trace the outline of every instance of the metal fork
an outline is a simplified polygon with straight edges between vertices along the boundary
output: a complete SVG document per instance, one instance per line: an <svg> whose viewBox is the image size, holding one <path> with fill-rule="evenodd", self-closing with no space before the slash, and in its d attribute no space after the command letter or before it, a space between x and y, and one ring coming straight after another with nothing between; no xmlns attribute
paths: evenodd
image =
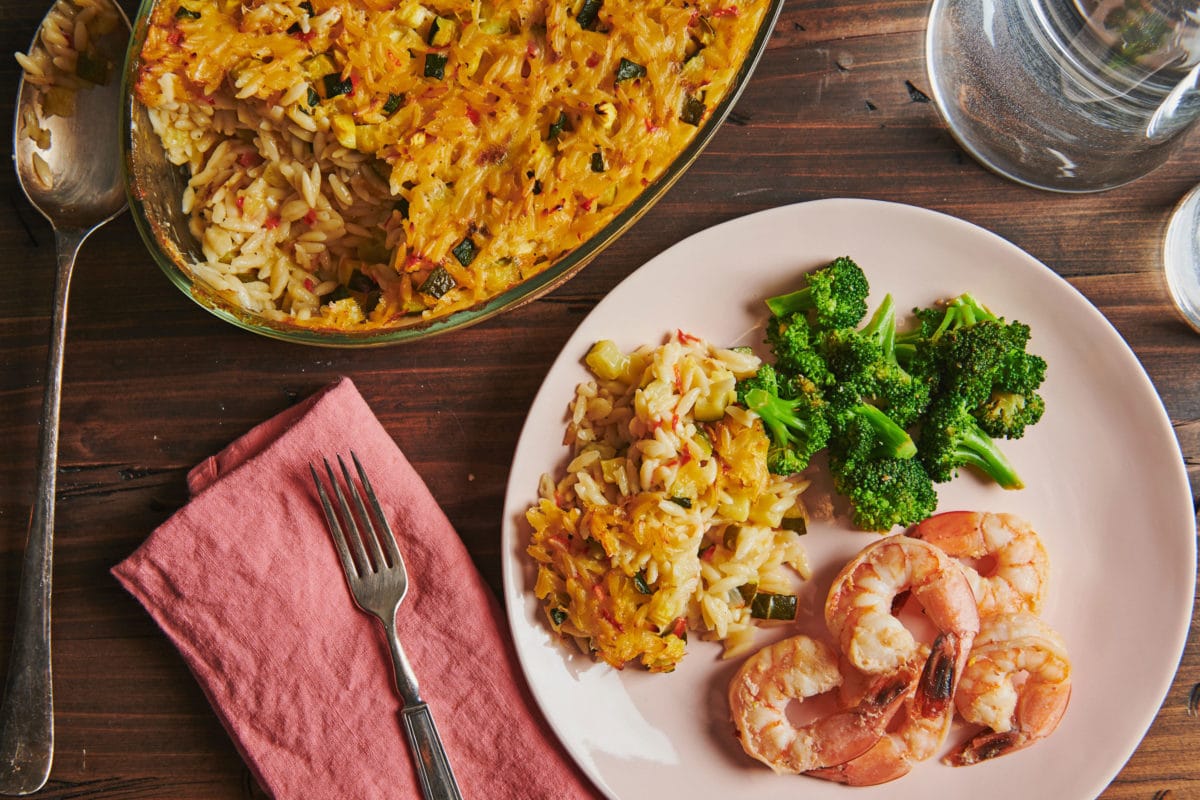
<svg viewBox="0 0 1200 800"><path fill-rule="evenodd" d="M428 800L461 800L461 794L428 706L421 698L416 677L398 639L395 618L408 584L406 569L394 535L359 459L352 451L351 455L361 486L360 491L341 456L337 458L345 487L345 493L327 458L323 460L329 483L337 500L336 511L315 467L309 465L333 541L339 555L349 587L358 606L381 621L390 648L397 691L403 702L401 717L416 763L423 796ZM346 497L347 492L354 499L353 511Z"/></svg>

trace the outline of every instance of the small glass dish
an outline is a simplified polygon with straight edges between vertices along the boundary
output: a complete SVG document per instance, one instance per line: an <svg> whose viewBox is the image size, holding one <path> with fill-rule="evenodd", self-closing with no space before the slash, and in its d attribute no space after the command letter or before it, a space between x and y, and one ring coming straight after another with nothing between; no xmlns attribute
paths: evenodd
<svg viewBox="0 0 1200 800"><path fill-rule="evenodd" d="M1162 257L1165 275L1171 296L1180 315L1195 331L1200 332L1200 185L1187 193L1176 206L1170 218L1163 242Z"/></svg>
<svg viewBox="0 0 1200 800"><path fill-rule="evenodd" d="M193 276L188 266L196 261L200 248L182 211L182 197L188 178L186 169L172 165L151 126L146 110L136 98L132 89L140 66L139 55L148 33L150 14L157 0L141 0L123 76L122 101L124 166L131 214L150 254L170 280L200 306L231 324L268 337L303 344L338 347L378 346L421 339L474 324L542 296L569 280L628 229L675 183L696 159L730 113L766 47L784 1L770 0L751 47L731 82L726 96L717 104L686 147L670 163L665 170L603 228L545 270L503 292L472 307L438 317L405 316L395 324L360 331L289 324L263 318L233 304Z"/></svg>

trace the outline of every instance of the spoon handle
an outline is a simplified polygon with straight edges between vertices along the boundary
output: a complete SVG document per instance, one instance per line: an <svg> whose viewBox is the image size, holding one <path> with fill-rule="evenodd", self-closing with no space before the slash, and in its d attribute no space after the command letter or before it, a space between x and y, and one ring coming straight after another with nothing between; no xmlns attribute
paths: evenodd
<svg viewBox="0 0 1200 800"><path fill-rule="evenodd" d="M13 643L3 703L0 707L0 794L23 795L38 791L47 781L52 763L54 743L50 636L52 561L60 402L69 287L77 251L89 231L56 230L57 269L51 331L40 428L36 498L32 509L19 590Z"/></svg>

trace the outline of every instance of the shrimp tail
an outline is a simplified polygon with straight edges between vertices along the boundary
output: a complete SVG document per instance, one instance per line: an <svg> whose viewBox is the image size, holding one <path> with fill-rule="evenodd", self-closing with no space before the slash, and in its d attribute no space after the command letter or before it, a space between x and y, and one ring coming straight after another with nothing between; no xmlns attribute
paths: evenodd
<svg viewBox="0 0 1200 800"><path fill-rule="evenodd" d="M872 685L865 698L855 707L831 715L816 722L816 739L824 744L819 755L820 764L816 768L828 767L848 762L866 753L883 737L888 725L912 690L916 675L912 670L903 669L879 679Z"/></svg>
<svg viewBox="0 0 1200 800"><path fill-rule="evenodd" d="M1032 744L1039 738L1018 730L1001 732L984 731L969 739L945 757L942 762L952 766L968 766L984 762L1022 749Z"/></svg>
<svg viewBox="0 0 1200 800"><path fill-rule="evenodd" d="M918 683L918 690L914 698L915 711L923 718L934 718L945 714L952 704L963 662L970 650L970 642L963 636L950 631L938 635L933 644Z"/></svg>

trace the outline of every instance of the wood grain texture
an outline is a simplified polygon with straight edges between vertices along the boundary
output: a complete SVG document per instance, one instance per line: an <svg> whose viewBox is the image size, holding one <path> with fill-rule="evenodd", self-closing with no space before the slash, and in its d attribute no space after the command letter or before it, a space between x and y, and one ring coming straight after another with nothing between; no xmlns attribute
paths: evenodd
<svg viewBox="0 0 1200 800"><path fill-rule="evenodd" d="M613 286L650 258L692 233L734 217L801 200L839 196L877 198L926 206L984 226L1020 246L1071 282L1107 316L1141 360L1171 416L1194 489L1200 488L1200 339L1174 315L1159 268L1160 242L1170 208L1200 177L1200 140L1194 135L1168 164L1131 186L1096 195L1051 195L1006 182L981 168L955 145L928 99L922 49L926 3L913 0L789 0L757 71L729 120L692 168L649 214L577 277L547 297L482 325L440 337L428 344L367 351L329 351L285 345L238 331L202 311L164 279L143 248L127 215L89 240L79 259L71 299L62 417L54 614L58 755L46 797L221 799L262 797L177 653L107 572L185 501L185 471L255 424L343 374L351 376L453 521L488 583L500 590L499 520L508 468L524 415L549 365L580 320ZM0 675L6 668L19 567L30 500L54 258L50 228L24 201L11 169L0 171L0 256L7 290L0 294L0 524ZM1200 797L1200 721L1193 690L1200 682L1200 637L1194 628L1174 685L1143 744L1103 796L1106 800ZM0 0L0 52L24 49L34 30L42 5ZM10 119L18 75L13 59L0 58L0 119Z"/></svg>

